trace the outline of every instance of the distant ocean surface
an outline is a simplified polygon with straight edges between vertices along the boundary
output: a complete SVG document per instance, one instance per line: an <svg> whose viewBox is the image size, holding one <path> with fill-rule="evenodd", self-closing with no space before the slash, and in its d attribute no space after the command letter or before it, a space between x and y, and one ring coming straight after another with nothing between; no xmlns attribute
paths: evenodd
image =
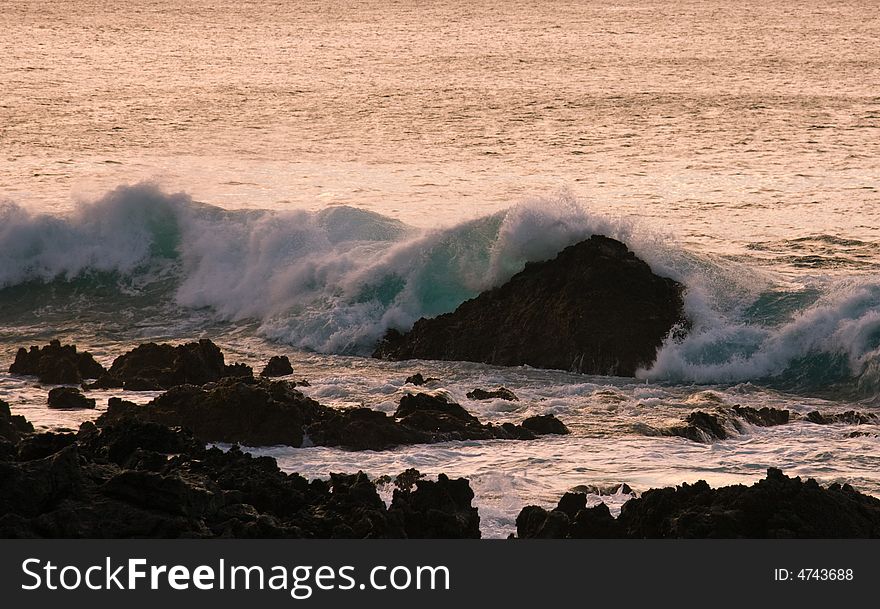
<svg viewBox="0 0 880 609"><path fill-rule="evenodd" d="M324 448L262 448L286 469L312 476L361 469L376 477L409 468L470 478L486 536L507 536L522 505L548 505L573 485L626 482L638 491L702 478L714 485L754 481L770 466L880 495L880 443L875 426L854 437L853 426L799 423L751 430L711 445L651 434L694 409L736 404L828 412L880 412L880 13L871 2L395 2L5 1L0 8L0 396L41 428L75 428L96 413L46 409L46 388L5 373L17 347L59 338L93 351L104 364L143 341L211 337L232 359L260 367L272 354L288 354L309 395L331 406L362 405L393 412L413 371L440 378L443 391L483 420L516 422L532 414L556 413L574 434L528 442L463 442L372 452L348 452ZM623 240L655 270L689 286L685 305L694 327L685 339L666 343L653 366L628 379L450 362L381 362L367 356L387 328L407 329L418 317L437 315L596 232ZM521 402L468 400L466 391L502 384L514 390ZM113 392L95 392L102 411ZM603 497L615 510L628 496Z"/></svg>

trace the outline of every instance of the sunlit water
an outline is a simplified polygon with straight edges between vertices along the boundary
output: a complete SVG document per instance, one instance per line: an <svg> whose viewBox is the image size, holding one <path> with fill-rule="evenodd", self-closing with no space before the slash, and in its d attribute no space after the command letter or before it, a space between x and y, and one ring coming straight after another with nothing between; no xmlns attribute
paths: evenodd
<svg viewBox="0 0 880 609"><path fill-rule="evenodd" d="M398 2L46 1L0 3L0 231L0 360L10 362L16 347L59 337L93 350L105 364L144 339L215 338L230 358L260 367L271 354L288 353L310 396L331 406L364 405L391 412L404 391L403 379L416 370L441 379L436 386L485 421L518 421L531 414L554 413L570 426L573 435L527 442L475 442L413 447L377 453L323 449L262 449L288 470L312 476L362 469L377 477L411 467L470 478L486 536L506 536L520 507L529 503L548 505L573 485L627 482L635 491L704 478L714 485L756 480L768 466L880 495L878 437L849 437L852 426L797 423L756 430L710 445L647 435L698 408L735 404L821 411L876 410L880 378L880 93L880 14L872 2ZM455 363L386 363L364 357L384 330L441 313L593 232L622 238L658 272L686 283L693 330L686 340L665 345L655 365L632 380ZM46 387L0 374L0 396L42 428L74 428L97 413L52 411L45 407ZM519 403L468 401L467 390L503 384L517 392ZM616 510L627 496L604 497ZM118 189L147 179L159 185ZM96 392L101 410L112 393Z"/></svg>

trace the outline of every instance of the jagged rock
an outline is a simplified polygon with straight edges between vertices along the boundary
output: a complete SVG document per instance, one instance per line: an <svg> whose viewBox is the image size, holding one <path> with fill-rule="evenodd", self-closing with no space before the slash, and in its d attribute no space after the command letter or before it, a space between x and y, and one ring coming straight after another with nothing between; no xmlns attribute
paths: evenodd
<svg viewBox="0 0 880 609"><path fill-rule="evenodd" d="M23 438L18 444L17 451L17 460L22 461L30 461L45 458L56 453L72 444L76 441L76 435L71 433L64 433L44 432L46 433L33 434Z"/></svg>
<svg viewBox="0 0 880 609"><path fill-rule="evenodd" d="M89 352L77 352L76 345L63 345L57 340L53 340L46 346L42 347L32 346L29 351L24 348L19 348L14 361L9 368L11 374L36 375L41 383L50 384L80 384L84 378L98 378L106 372L102 365L96 362Z"/></svg>
<svg viewBox="0 0 880 609"><path fill-rule="evenodd" d="M227 366L221 349L211 341L206 339L202 339L197 342L174 346L167 344L145 343L115 359L108 373L111 379L102 380L100 387L96 384L95 388L105 388L121 381L126 390L135 391L156 391L186 384L201 385L217 381L225 377L252 377L252 369L242 364Z"/></svg>
<svg viewBox="0 0 880 609"><path fill-rule="evenodd" d="M480 388L477 388L466 394L469 399L476 400L499 399L510 401L519 401L518 397L510 390L504 387L499 387L497 390L487 391Z"/></svg>
<svg viewBox="0 0 880 609"><path fill-rule="evenodd" d="M417 373L406 378L404 384L412 384L416 386L420 386L425 385L429 383L437 381L437 378L425 378L421 373Z"/></svg>
<svg viewBox="0 0 880 609"><path fill-rule="evenodd" d="M124 420L138 420L188 428L199 439L212 442L240 443L250 446L286 445L299 447L305 444L340 447L356 450L383 450L394 446L455 440L506 439L533 439L536 433L521 426L483 424L459 405L440 397L424 394L404 396L393 416L366 408L335 409L324 406L297 391L293 382L250 378L246 379L227 379L200 387L185 385L174 387L142 407L113 397L108 402L108 410L95 421L99 427ZM565 426L554 419L545 421L542 428L557 429Z"/></svg>
<svg viewBox="0 0 880 609"><path fill-rule="evenodd" d="M12 415L9 404L0 399L0 438L14 443L18 441L22 435L35 431L33 427L22 415Z"/></svg>
<svg viewBox="0 0 880 609"><path fill-rule="evenodd" d="M570 492L574 493L593 494L601 496L620 494L634 494L632 488L626 483L621 484L601 485L578 485L572 488Z"/></svg>
<svg viewBox="0 0 880 609"><path fill-rule="evenodd" d="M29 436L17 444L2 439L0 447L12 446L21 456L31 450L30 459L23 462L0 458L0 537L107 538L245 537L372 538L435 537L478 537L478 514L471 504L473 494L466 480L450 480L442 474L436 482L425 480L415 470L401 473L401 483L391 509L387 509L366 474L332 474L329 482L281 472L273 458L251 456L235 446L225 452L197 441L186 431L124 417L100 426L84 422L78 434L44 434ZM119 400L113 403L116 410L137 407ZM51 453L41 458L33 450Z"/></svg>
<svg viewBox="0 0 880 609"><path fill-rule="evenodd" d="M108 411L96 420L99 426L125 418L136 418L142 421L150 421L169 426L184 426L202 440L213 442L241 443L251 446L284 445L302 446L303 430L306 425L323 417L329 409L308 398L284 381L251 380L227 379L204 388L191 385L182 385L174 387L142 407L120 401L108 402Z"/></svg>
<svg viewBox="0 0 880 609"><path fill-rule="evenodd" d="M683 425L675 425L659 431L661 435L679 436L697 442L707 443L716 440L728 439L732 433L743 433L747 430L743 423L764 427L786 424L790 422L791 416L789 411L765 407L757 408L737 406L731 408L721 407L714 409L711 413L698 410L691 412L686 418Z"/></svg>
<svg viewBox="0 0 880 609"><path fill-rule="evenodd" d="M453 312L429 319L422 318L405 334L391 329L377 346L373 357L392 359L427 359L471 361L504 366L526 365L596 374L634 376L637 369L652 364L663 341L675 327L685 327L681 285L671 279L657 276L621 242L602 236L594 236L562 251L552 260L529 264L506 283L463 303Z"/></svg>
<svg viewBox="0 0 880 609"><path fill-rule="evenodd" d="M551 414L547 415L538 415L529 417L522 422L522 427L538 435L554 434L561 435L565 435L571 432L564 423Z"/></svg>
<svg viewBox="0 0 880 609"><path fill-rule="evenodd" d="M275 377L288 375L293 373L293 369L287 356L272 356L261 373L261 376L268 377Z"/></svg>
<svg viewBox="0 0 880 609"><path fill-rule="evenodd" d="M841 423L858 425L871 424L875 424L879 421L877 415L872 413L863 413L851 410L842 413L830 414L824 414L818 411L812 411L806 415L806 420L815 424L832 424Z"/></svg>
<svg viewBox="0 0 880 609"><path fill-rule="evenodd" d="M823 489L812 479L802 482L800 478L788 478L779 469L769 468L766 478L749 487L737 485L712 489L703 481L678 487L651 490L625 503L618 518L612 519L607 509L580 509L567 527L558 526L558 516L550 525L546 524L554 512L562 512L562 506L550 512L534 506L526 507L517 520L517 535L524 538L543 536L540 532L550 530L556 538L616 537L625 538L880 538L880 499L861 494L848 485L833 484Z"/></svg>
<svg viewBox="0 0 880 609"><path fill-rule="evenodd" d="M96 405L96 400L85 397L78 388L70 387L57 387L49 391L48 398L48 404L50 408L63 409L93 409Z"/></svg>
<svg viewBox="0 0 880 609"><path fill-rule="evenodd" d="M441 473L436 481L420 479L414 480L415 489L399 487L395 489L389 514L401 517L407 538L436 538L451 539L480 538L478 509L472 506L474 495L467 480L462 478L451 480L446 475Z"/></svg>

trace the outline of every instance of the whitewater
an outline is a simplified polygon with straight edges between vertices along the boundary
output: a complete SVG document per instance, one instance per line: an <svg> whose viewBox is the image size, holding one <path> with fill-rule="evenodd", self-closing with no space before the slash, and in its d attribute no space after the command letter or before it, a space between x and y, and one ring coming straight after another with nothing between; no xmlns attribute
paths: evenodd
<svg viewBox="0 0 880 609"><path fill-rule="evenodd" d="M880 444L875 425L794 423L729 430L729 439L704 444L657 434L692 411L738 405L810 411L880 413L880 110L879 15L859 2L703 1L524 2L520 1L358 2L241 3L230 0L144 0L135 4L96 0L5 2L0 13L0 382L0 397L41 429L71 430L101 414L114 391L93 391L98 411L59 411L46 408L47 387L5 373L18 348L59 339L91 351L103 365L142 342L212 338L232 361L261 368L271 355L288 355L306 394L331 407L365 406L391 413L405 392L441 392L486 422L518 422L532 414L555 414L573 433L526 442L458 442L358 453L319 447L252 449L275 457L282 468L312 477L363 470L375 478L411 468L469 478L486 537L505 537L524 504L551 506L566 489L627 484L636 492L703 479L714 485L756 481L770 467L880 496ZM689 332L666 340L654 363L630 379L454 362L384 362L369 356L384 333L445 312L593 233L618 238L661 275L684 283ZM470 401L465 393L504 385L521 401ZM617 511L630 494L589 494ZM403 384L415 371L439 380L425 388ZM126 392L125 398L144 403L157 394Z"/></svg>

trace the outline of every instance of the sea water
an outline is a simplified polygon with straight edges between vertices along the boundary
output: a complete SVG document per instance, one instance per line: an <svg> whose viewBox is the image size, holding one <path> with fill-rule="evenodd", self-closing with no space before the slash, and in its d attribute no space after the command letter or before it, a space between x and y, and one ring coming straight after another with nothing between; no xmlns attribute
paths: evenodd
<svg viewBox="0 0 880 609"><path fill-rule="evenodd" d="M17 347L60 339L92 351L103 364L143 341L213 338L231 360L260 368L271 355L287 353L309 396L334 407L365 406L391 412L405 392L424 390L448 395L484 421L517 422L533 414L555 413L574 433L526 442L457 442L362 453L323 448L258 448L285 469L311 476L362 469L374 477L408 468L470 478L486 536L506 536L524 504L550 505L573 486L627 483L636 491L702 479L714 485L757 481L768 466L880 495L880 445L873 426L817 425L802 421L774 428L748 428L711 445L656 435L694 410L728 405L785 408L797 413L880 410L880 108L879 13L867 2L692 2L277 2L34 0L0 5L0 370L5 370ZM691 332L682 340L667 340L654 364L628 379L452 362L382 362L368 356L387 328L405 329L422 316L438 315L593 233L622 239L659 274L684 282ZM101 412L114 392L96 392L98 412L49 410L44 386L0 372L0 396L42 429L72 429ZM519 402L468 400L467 391L501 385L514 390ZM440 380L425 389L402 384L416 370ZM590 496L617 509L630 495ZM155 393L124 395L144 403Z"/></svg>

